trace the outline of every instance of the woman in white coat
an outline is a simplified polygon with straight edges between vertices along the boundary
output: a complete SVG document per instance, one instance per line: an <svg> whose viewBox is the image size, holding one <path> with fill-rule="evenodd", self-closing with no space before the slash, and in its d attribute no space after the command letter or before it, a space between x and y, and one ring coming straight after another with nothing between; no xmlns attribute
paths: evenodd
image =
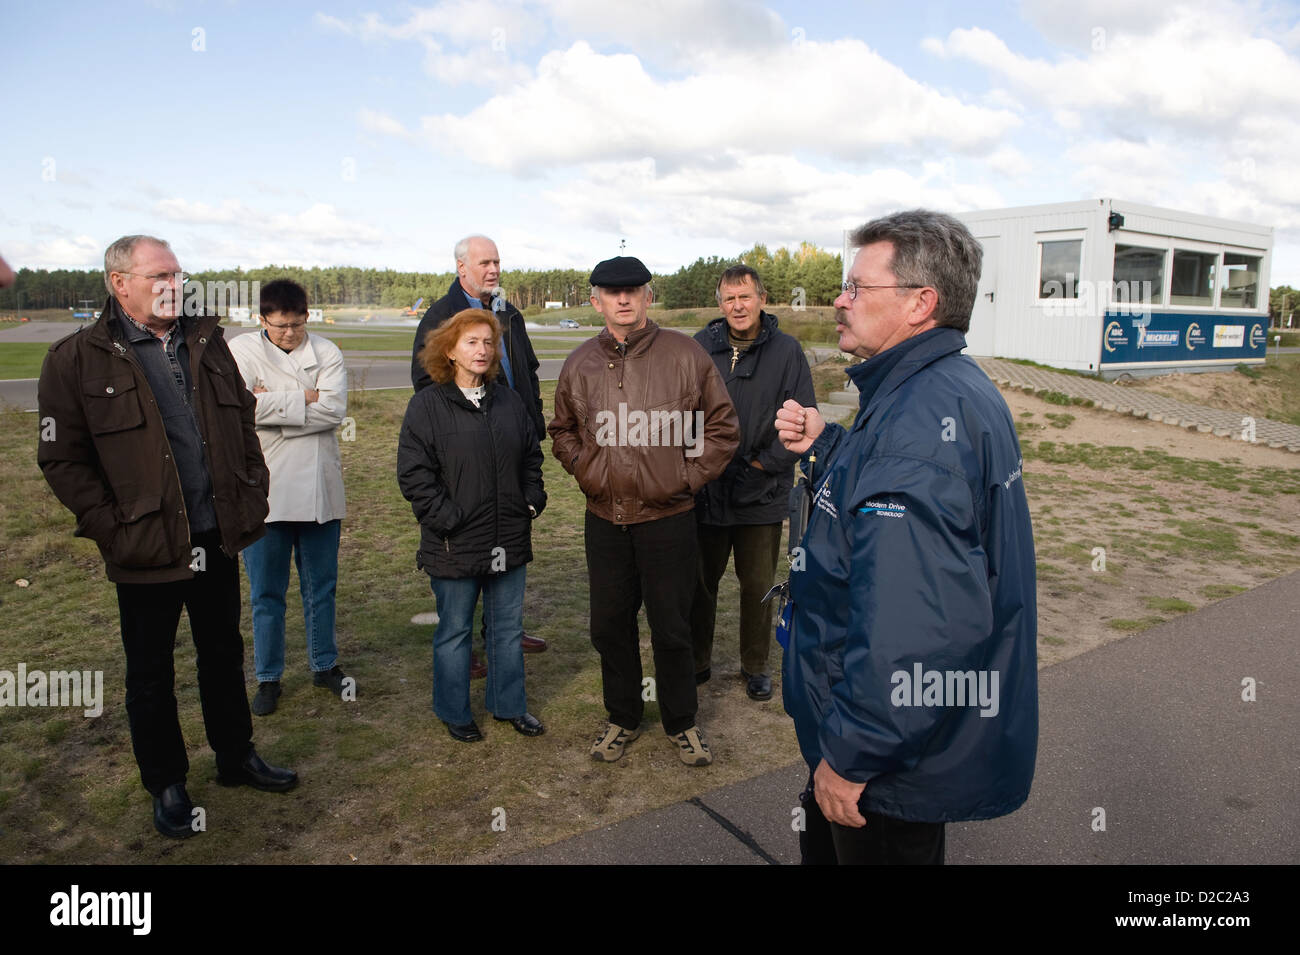
<svg viewBox="0 0 1300 955"><path fill-rule="evenodd" d="M250 708L256 716L275 711L285 662L285 618L290 556L295 562L300 579L309 663L315 686L328 688L341 698L355 699L356 683L339 668L335 627L335 595L341 520L345 515L344 490L336 429L346 414L347 378L342 353L330 340L306 332L308 309L305 289L291 280L274 280L260 288L261 332L237 336L229 343L246 385L257 398L256 428L271 477L266 535L242 552L250 583L258 690Z"/></svg>

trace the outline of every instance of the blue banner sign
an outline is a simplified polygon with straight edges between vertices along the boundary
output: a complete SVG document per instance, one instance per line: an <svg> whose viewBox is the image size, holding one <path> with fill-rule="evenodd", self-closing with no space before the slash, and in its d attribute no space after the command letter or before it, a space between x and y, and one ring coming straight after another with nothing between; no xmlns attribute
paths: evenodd
<svg viewBox="0 0 1300 955"><path fill-rule="evenodd" d="M1260 315L1201 313L1151 313L1137 316L1109 310L1103 320L1102 335L1101 364L1161 363L1261 359L1266 356L1267 336L1267 317Z"/></svg>

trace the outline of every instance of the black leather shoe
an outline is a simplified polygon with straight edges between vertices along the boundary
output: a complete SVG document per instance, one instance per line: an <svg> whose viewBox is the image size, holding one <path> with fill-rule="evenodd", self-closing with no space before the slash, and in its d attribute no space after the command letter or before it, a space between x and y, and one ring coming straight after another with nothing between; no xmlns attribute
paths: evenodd
<svg viewBox="0 0 1300 955"><path fill-rule="evenodd" d="M277 702L282 693L280 681L259 682L258 689L250 705L250 710L253 715L264 716L273 713L277 707Z"/></svg>
<svg viewBox="0 0 1300 955"><path fill-rule="evenodd" d="M542 735L545 731L543 724L535 717L530 714L526 713L522 716L513 718L494 718L497 722L509 722L516 731L525 736L534 737Z"/></svg>
<svg viewBox="0 0 1300 955"><path fill-rule="evenodd" d="M446 723L449 734L455 739L462 742L474 742L483 740L483 736L479 728L472 719L469 723L461 725Z"/></svg>
<svg viewBox="0 0 1300 955"><path fill-rule="evenodd" d="M765 701L772 698L772 690L770 677L765 674L748 674L742 669L741 673L747 682L747 693L750 698L759 701Z"/></svg>
<svg viewBox="0 0 1300 955"><path fill-rule="evenodd" d="M171 838L182 839L194 836L198 832L192 827L193 817L193 806L183 782L166 787L159 795L153 796L153 819L155 827L160 833Z"/></svg>
<svg viewBox="0 0 1300 955"><path fill-rule="evenodd" d="M695 672L695 682L697 686L701 685L709 681L711 677L711 667Z"/></svg>
<svg viewBox="0 0 1300 955"><path fill-rule="evenodd" d="M270 766L264 762L254 749L251 748L237 769L229 773L219 771L218 782L224 786L248 785L259 790L269 792L285 792L295 787L298 781L297 773L292 770Z"/></svg>
<svg viewBox="0 0 1300 955"><path fill-rule="evenodd" d="M349 685L347 681L350 680L337 664L329 671L313 672L313 686L329 689L335 696L342 698L345 690ZM357 694L356 682L353 678L350 685L353 691L353 699Z"/></svg>

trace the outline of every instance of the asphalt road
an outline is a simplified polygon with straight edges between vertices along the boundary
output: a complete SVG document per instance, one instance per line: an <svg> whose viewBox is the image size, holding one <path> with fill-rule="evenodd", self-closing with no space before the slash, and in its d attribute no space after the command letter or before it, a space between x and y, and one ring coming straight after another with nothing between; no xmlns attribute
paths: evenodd
<svg viewBox="0 0 1300 955"><path fill-rule="evenodd" d="M1296 649L1296 621L1300 619L1300 571L1136 635L1039 671L1040 729L1036 772L1028 802L1017 811L999 819L948 825L946 860L952 864L1300 864L1300 721L1300 655ZM797 834L792 828L792 812L808 773L800 763L611 826L504 859L505 863L582 864L770 864L798 862ZM651 727L635 745L654 745L658 727ZM1243 700L1243 680L1254 680L1254 701Z"/></svg>
<svg viewBox="0 0 1300 955"><path fill-rule="evenodd" d="M410 361L403 358L382 358L363 356L346 356L346 364L349 375L349 388L369 390L410 387ZM60 322L33 322L0 333L0 342L55 342L76 330L76 325ZM0 408L14 408L24 411L35 411L37 402L37 378L0 380ZM542 380L553 380L557 378L564 359L540 359L539 375ZM226 327L226 335L233 336L257 331L252 328ZM403 329L358 327L355 331L373 333L399 331ZM571 337L563 339L557 337L550 344L565 347L577 344ZM534 341L547 340L547 333L535 333Z"/></svg>

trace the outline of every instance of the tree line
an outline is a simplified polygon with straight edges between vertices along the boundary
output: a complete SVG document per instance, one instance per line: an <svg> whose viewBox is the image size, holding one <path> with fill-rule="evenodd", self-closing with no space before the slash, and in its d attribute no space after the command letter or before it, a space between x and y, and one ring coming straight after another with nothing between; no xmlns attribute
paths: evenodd
<svg viewBox="0 0 1300 955"><path fill-rule="evenodd" d="M708 307L716 304L714 292L718 275L729 266L746 263L758 271L774 304L791 304L803 289L804 305L828 305L838 292L841 272L840 258L805 242L795 251L780 247L773 255L761 243L733 258L704 257L674 273L654 276L657 299L669 308ZM306 288L312 306L406 307L423 297L423 308L446 293L455 273L406 272L344 266L307 268L274 265L252 269L207 270L193 273L193 282L267 282L280 278L294 279ZM75 308L89 301L96 309L107 299L102 270L38 269L18 269L14 286L0 291L0 310ZM568 307L589 301L589 270L553 269L545 270L504 270L500 280L512 303L522 309L557 301Z"/></svg>
<svg viewBox="0 0 1300 955"><path fill-rule="evenodd" d="M841 257L804 242L794 251L783 247L771 254L763 243L734 257L702 257L673 273L654 276L656 299L669 308L715 307L715 291L718 275L728 267L744 263L758 271L773 304L830 305L838 294L842 274ZM455 273L404 272L341 266L304 268L273 265L254 269L209 270L193 274L195 282L265 282L288 277L303 285L313 306L406 307L423 297L422 309L445 294ZM0 291L0 309L11 311L77 307L85 303L96 309L107 299L102 270L38 269L18 269L14 286ZM558 301L569 307L589 301L588 270L553 269L549 270L505 270L500 279L511 301L521 309L543 306L547 301ZM1270 289L1269 314L1274 324L1300 309L1300 291L1284 285Z"/></svg>

